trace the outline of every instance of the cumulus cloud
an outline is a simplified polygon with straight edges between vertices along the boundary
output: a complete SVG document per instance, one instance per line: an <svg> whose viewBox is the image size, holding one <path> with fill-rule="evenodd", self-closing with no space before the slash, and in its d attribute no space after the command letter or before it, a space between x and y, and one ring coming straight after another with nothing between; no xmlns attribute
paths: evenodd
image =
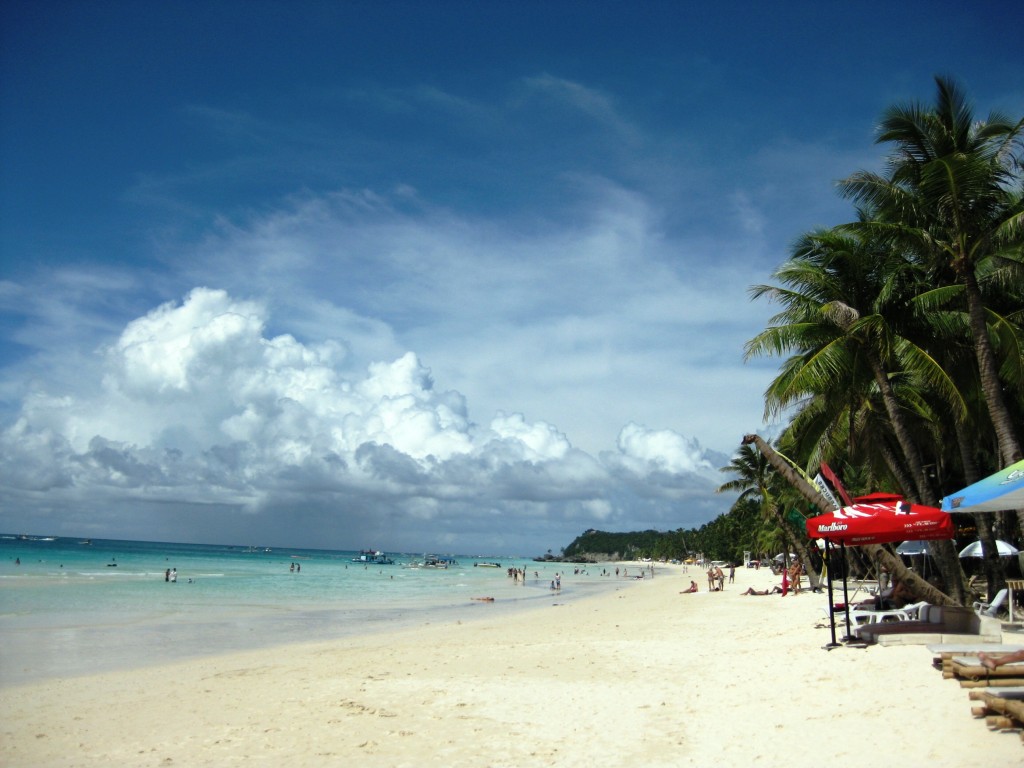
<svg viewBox="0 0 1024 768"><path fill-rule="evenodd" d="M619 460L639 474L643 473L645 467L672 473L691 473L706 472L715 470L697 441L683 436L670 430L651 430L631 422L624 427L618 438Z"/></svg>
<svg viewBox="0 0 1024 768"><path fill-rule="evenodd" d="M355 535L385 536L414 550L440 539L459 545L509 546L529 539L518 527L559 537L547 546L561 546L585 528L622 520L664 528L684 525L673 506L683 488L710 495L713 467L699 443L669 430L651 430L631 423L622 429L616 450L593 456L573 446L568 436L548 422L528 420L524 414L498 412L485 423L474 422L463 394L436 385L429 367L412 351L367 365L358 375L350 372L344 339L307 345L288 334L268 335L271 318L263 302L233 297L223 290L197 286L179 302L167 302L133 320L101 350L100 385L71 392L32 391L0 436L4 495L24 512L58 503L81 505L62 523L73 535L99 504L135 502L152 517L157 506L185 518L199 506L224 523L220 537L242 530L245 515L276 519L282 527L290 516L310 517L299 536L315 542L318 527ZM351 539L334 546L361 546Z"/></svg>

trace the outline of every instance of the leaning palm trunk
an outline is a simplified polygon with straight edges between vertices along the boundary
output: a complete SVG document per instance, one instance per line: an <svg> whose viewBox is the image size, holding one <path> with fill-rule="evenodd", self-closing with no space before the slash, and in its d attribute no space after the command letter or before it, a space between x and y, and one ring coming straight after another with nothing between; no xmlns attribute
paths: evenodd
<svg viewBox="0 0 1024 768"><path fill-rule="evenodd" d="M906 586L914 596L936 605L946 605L957 604L955 600L933 586L905 566L900 558L894 555L879 544L862 546L867 554L876 564L886 567L892 575ZM806 499L823 511L834 510L834 505L805 480L765 441L758 435L754 434L743 437L743 444L754 443L771 465Z"/></svg>

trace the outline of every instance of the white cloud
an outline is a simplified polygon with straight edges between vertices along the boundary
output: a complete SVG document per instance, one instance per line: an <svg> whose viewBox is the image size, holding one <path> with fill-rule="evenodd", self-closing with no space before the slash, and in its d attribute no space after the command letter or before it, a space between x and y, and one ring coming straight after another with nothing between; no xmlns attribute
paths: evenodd
<svg viewBox="0 0 1024 768"><path fill-rule="evenodd" d="M194 288L180 303L169 302L128 323L102 356L102 386L55 394L38 391L24 400L17 418L0 434L0 458L5 468L5 496L30 516L33 504L79 503L80 509L61 523L70 532L88 518L91 505L125 502L188 509L204 506L223 519L222 537L239 528L237 513L278 516L299 504L313 511L320 523L370 531L386 525L390 534L415 550L441 534L454 542L489 541L494 547L533 538L487 530L472 534L482 517L497 511L504 527L535 526L546 537L554 527L557 547L596 523L632 525L640 505L642 521L676 527L672 506L650 508L651 498L678 499L680 486L700 485L708 495L712 484L698 476L709 467L697 442L667 430L647 430L631 424L621 431L618 457L607 463L573 447L568 437L549 422L529 422L523 414L498 414L484 427L471 421L463 394L437 387L430 371L413 352L371 364L357 377L346 372L345 339L308 346L285 334L266 336L271 320L263 303L233 298L224 289ZM635 487L646 483L654 471L661 477L639 496Z"/></svg>
<svg viewBox="0 0 1024 768"><path fill-rule="evenodd" d="M523 447L523 459L530 461L556 460L564 458L569 451L571 446L567 438L551 425L540 422L529 425L521 414L504 415L500 414L491 421L491 429L500 441L514 441Z"/></svg>
<svg viewBox="0 0 1024 768"><path fill-rule="evenodd" d="M708 460L696 440L688 439L677 433L667 430L651 430L630 422L623 428L618 439L618 448L624 461L631 463L635 468L645 464L655 468L673 473L690 473L712 471L716 469Z"/></svg>
<svg viewBox="0 0 1024 768"><path fill-rule="evenodd" d="M107 381L109 385L135 397L156 396L173 393L188 394L199 388L209 388L247 362L251 365L259 362L262 326L261 309L253 303L232 301L224 290L194 289L180 306L171 301L128 324L110 353L114 369Z"/></svg>

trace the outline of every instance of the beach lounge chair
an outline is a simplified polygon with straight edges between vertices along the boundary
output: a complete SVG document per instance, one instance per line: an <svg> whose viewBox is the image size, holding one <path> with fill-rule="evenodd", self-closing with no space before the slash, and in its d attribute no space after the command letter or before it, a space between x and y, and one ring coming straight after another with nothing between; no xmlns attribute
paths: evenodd
<svg viewBox="0 0 1024 768"><path fill-rule="evenodd" d="M988 603L981 601L977 601L973 603L973 607L978 616L984 616L995 617L1002 607L1007 598L1008 592L1008 588L1003 588L998 591L992 601Z"/></svg>
<svg viewBox="0 0 1024 768"><path fill-rule="evenodd" d="M909 621L913 618L908 612L903 609L874 610L870 609L854 609L850 611L850 621L852 627L858 627L867 624L896 621Z"/></svg>

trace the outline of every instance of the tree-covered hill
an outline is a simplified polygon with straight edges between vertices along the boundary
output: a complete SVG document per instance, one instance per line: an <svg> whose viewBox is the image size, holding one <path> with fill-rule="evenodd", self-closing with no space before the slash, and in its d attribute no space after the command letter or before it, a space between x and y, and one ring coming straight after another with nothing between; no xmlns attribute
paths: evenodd
<svg viewBox="0 0 1024 768"><path fill-rule="evenodd" d="M562 559L570 561L597 561L638 559L646 557L657 559L682 559L686 557L685 532L662 532L651 530L632 532L608 532L590 529L579 536L563 550Z"/></svg>

